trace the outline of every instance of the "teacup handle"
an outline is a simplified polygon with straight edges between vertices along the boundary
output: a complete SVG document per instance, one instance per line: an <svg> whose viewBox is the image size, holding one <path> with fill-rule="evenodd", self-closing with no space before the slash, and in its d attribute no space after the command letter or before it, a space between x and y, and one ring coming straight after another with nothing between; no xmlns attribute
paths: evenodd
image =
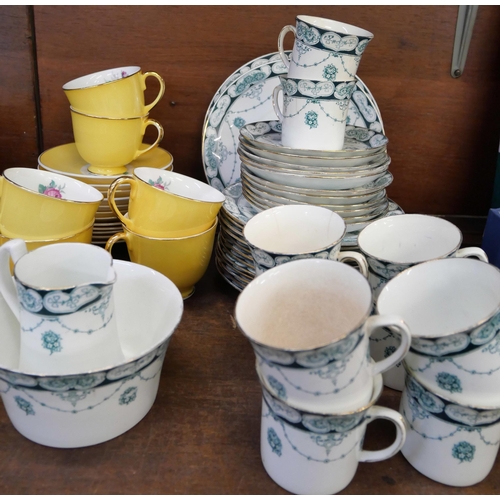
<svg viewBox="0 0 500 500"><path fill-rule="evenodd" d="M339 252L337 259L341 262L348 260L352 260L356 262L359 268L359 272L366 278L368 278L368 266L367 262L365 258L362 254L358 252L349 251Z"/></svg>
<svg viewBox="0 0 500 500"><path fill-rule="evenodd" d="M165 91L165 84L163 79L158 73L154 72L146 72L142 75L144 87L145 86L145 82L148 77L153 77L157 79L159 81L160 87L159 93L154 101L148 105L146 105L144 109L145 109L146 114L156 105L163 96Z"/></svg>
<svg viewBox="0 0 500 500"><path fill-rule="evenodd" d="M278 39L278 48L280 56L283 62L288 69L290 65L290 62L283 48L283 44L284 40L285 37L288 32L293 32L294 36L296 36L296 29L295 27L291 25L286 25L288 26L284 26L280 32Z"/></svg>
<svg viewBox="0 0 500 500"><path fill-rule="evenodd" d="M381 450L372 451L364 450L360 450L359 461L362 462L375 462L385 460L390 458L400 451L404 444L406 439L406 429L403 418L400 413L391 409L378 406L373 406L368 411L366 415L368 422L378 419L385 419L393 422L396 428L396 436L394 442L388 447Z"/></svg>
<svg viewBox="0 0 500 500"><path fill-rule="evenodd" d="M120 185L124 184L128 184L131 186L130 199L134 199L136 192L136 185L137 181L133 177L127 176L122 176L118 178L109 186L107 195L108 197L108 204L111 209L122 223L127 226L130 224L130 220L125 218L116 205L115 200L115 194L116 190Z"/></svg>
<svg viewBox="0 0 500 500"><path fill-rule="evenodd" d="M159 142L163 139L164 135L164 130L161 124L155 120L149 119L144 123L142 132L144 133L148 126L154 126L158 132L158 136L154 143L148 147L143 149L139 149L134 156L134 160L138 158L141 155L153 149L158 146Z"/></svg>
<svg viewBox="0 0 500 500"><path fill-rule="evenodd" d="M487 263L489 262L487 254L479 247L468 247L466 248L460 249L455 253L455 257L462 258L466 258L473 257Z"/></svg>
<svg viewBox="0 0 500 500"><path fill-rule="evenodd" d="M8 305L17 319L20 320L20 306L16 289L10 270L10 258L15 263L23 256L28 253L25 241L21 239L14 239L7 242L0 247L0 292Z"/></svg>
<svg viewBox="0 0 500 500"><path fill-rule="evenodd" d="M110 254L112 253L112 249L115 243L121 240L127 241L126 240L127 235L125 232L121 232L115 234L108 239L105 245L105 250L109 252Z"/></svg>
<svg viewBox="0 0 500 500"><path fill-rule="evenodd" d="M409 350L411 343L411 334L407 325L399 316L387 315L374 315L369 317L365 323L365 330L368 336L369 336L380 328L388 328L392 330L397 330L401 337L401 342L397 349L390 355L388 357L373 364L373 376L386 371L393 367L405 357Z"/></svg>
<svg viewBox="0 0 500 500"><path fill-rule="evenodd" d="M280 91L284 91L282 85L278 85L278 86L274 88L272 96L272 104L275 112L281 122L285 121L284 120L284 117L280 109L279 110L278 97Z"/></svg>

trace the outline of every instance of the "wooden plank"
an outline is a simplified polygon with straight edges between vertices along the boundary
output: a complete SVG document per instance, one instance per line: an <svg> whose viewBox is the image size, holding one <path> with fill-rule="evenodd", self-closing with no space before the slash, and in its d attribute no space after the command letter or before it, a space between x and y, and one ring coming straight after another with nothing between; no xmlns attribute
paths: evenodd
<svg viewBox="0 0 500 500"><path fill-rule="evenodd" d="M8 167L17 166L36 167L38 154L37 135L37 122L35 100L35 89L32 50L33 41L29 19L29 8L25 6L14 6L0 6L0 148L0 172Z"/></svg>

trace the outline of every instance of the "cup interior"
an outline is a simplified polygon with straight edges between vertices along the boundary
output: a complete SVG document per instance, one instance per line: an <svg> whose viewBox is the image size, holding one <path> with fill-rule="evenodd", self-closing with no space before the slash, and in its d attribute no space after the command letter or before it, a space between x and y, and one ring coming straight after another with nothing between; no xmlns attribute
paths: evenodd
<svg viewBox="0 0 500 500"><path fill-rule="evenodd" d="M140 71L140 67L136 66L128 66L122 67L104 70L83 76L70 81L63 85L63 90L71 90L82 89L115 82L132 75Z"/></svg>
<svg viewBox="0 0 500 500"><path fill-rule="evenodd" d="M158 189L190 200L213 203L221 203L225 200L225 196L221 192L209 185L187 176L169 171L160 171L157 169L146 167L139 167L134 170L134 175L142 181Z"/></svg>
<svg viewBox="0 0 500 500"><path fill-rule="evenodd" d="M5 179L18 186L34 192L55 198L68 201L85 202L101 202L104 197L98 190L89 185L66 176L29 168L16 167L7 169L3 173Z"/></svg>
<svg viewBox="0 0 500 500"><path fill-rule="evenodd" d="M380 314L392 314L400 316L409 326L412 336L434 338L472 330L491 318L500 308L500 271L493 266L477 260L465 258L452 258L435 260L416 265L404 271L388 282L382 290L377 301L377 309Z"/></svg>
<svg viewBox="0 0 500 500"><path fill-rule="evenodd" d="M370 313L372 296L368 282L360 273L350 266L332 260L316 259L305 259L290 262L270 269L253 280L238 297L235 312L236 321L241 331L252 341L265 346L291 351L298 351L323 347L343 338L362 325Z"/></svg>
<svg viewBox="0 0 500 500"><path fill-rule="evenodd" d="M361 231L358 237L358 245L365 254L378 260L392 263L409 264L424 262L428 260L445 257L457 250L460 246L462 241L462 234L456 226L446 220L431 216L415 214L405 214L388 217L371 223Z"/></svg>
<svg viewBox="0 0 500 500"><path fill-rule="evenodd" d="M14 272L17 279L22 283L38 289L66 289L85 284L107 283L114 280L115 274L112 264L112 258L110 254L101 248L93 245L80 243L60 243L41 247L21 257L15 265Z"/></svg>
<svg viewBox="0 0 500 500"><path fill-rule="evenodd" d="M269 252L292 255L311 252L318 252L333 246L343 238L346 228L342 217L328 209L311 205L288 205L277 207L261 212L248 221L244 229L244 236L251 245Z"/></svg>

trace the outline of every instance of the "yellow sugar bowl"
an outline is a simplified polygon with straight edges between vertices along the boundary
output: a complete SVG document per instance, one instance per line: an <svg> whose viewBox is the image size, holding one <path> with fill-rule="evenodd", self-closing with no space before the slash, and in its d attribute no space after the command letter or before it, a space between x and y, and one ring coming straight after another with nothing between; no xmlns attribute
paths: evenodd
<svg viewBox="0 0 500 500"><path fill-rule="evenodd" d="M62 175L29 168L16 167L6 169L0 179L0 233L4 236L10 238L20 238L26 240L49 240L67 237L81 232L93 224L97 210L103 198L103 194L91 186L72 178Z"/></svg>
<svg viewBox="0 0 500 500"><path fill-rule="evenodd" d="M145 167L137 167L131 176L120 177L111 184L108 190L108 202L112 210L128 229L139 234L159 238L175 238L198 234L212 227L225 198L221 192L207 184L178 173ZM123 184L130 184L131 187L127 218L119 211L115 201L115 191Z"/></svg>
<svg viewBox="0 0 500 500"><path fill-rule="evenodd" d="M131 231L124 225L123 232L113 235L107 242L105 248L111 253L113 245L118 241L125 240L131 261L151 268L161 273L170 279L177 287L185 300L194 293L196 283L203 277L209 264L214 244L215 235L218 219L215 219L211 227L201 233L179 238L154 238L141 235Z"/></svg>

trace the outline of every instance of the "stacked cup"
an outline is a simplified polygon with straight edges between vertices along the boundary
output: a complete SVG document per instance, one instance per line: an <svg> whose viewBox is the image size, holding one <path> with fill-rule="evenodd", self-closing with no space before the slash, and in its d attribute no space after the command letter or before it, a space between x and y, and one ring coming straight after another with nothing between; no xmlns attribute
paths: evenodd
<svg viewBox="0 0 500 500"><path fill-rule="evenodd" d="M369 270L368 277L375 302L386 284L399 273L417 264L430 260L456 257L461 258L476 258L488 263L488 257L481 248L475 247L460 248L462 241L462 234L458 227L442 218L420 214L403 214L384 218L371 223L362 230L358 237L358 244L361 252L366 258ZM371 336L371 348L372 356L377 360L382 359L396 348L398 341L397 335L392 332L382 329ZM401 364L388 371L383 375L385 385L394 389L402 391L404 387L405 373Z"/></svg>
<svg viewBox="0 0 500 500"><path fill-rule="evenodd" d="M333 494L345 488L353 478L359 461L375 461L387 459L399 451L405 440L405 429L401 416L395 411L374 406L383 389L381 373L401 360L409 349L410 333L405 323L396 315L370 316L372 309L372 295L367 279L349 265L329 259L303 258L274 267L256 277L240 294L236 303L235 318L239 329L250 341L256 355L256 366L263 392L261 430L261 454L264 467L272 479L288 491L301 494ZM375 452L361 451L366 425L377 417L394 421L397 432L396 440L389 448ZM377 363L370 359L368 335L382 325L397 330L402 338L401 344L391 356Z"/></svg>
<svg viewBox="0 0 500 500"><path fill-rule="evenodd" d="M130 258L133 262L145 265L167 276L178 287L184 299L194 294L194 286L204 274L210 261L218 219L217 215L225 199L221 192L207 184L181 174L145 167L139 167L134 170L133 176L123 176L116 179L110 186L108 192L108 201L111 208L123 224L123 231L112 236L106 244L106 249L111 252L114 243L122 239L126 242ZM116 189L123 184L130 184L131 191L127 214L121 213L115 202Z"/></svg>
<svg viewBox="0 0 500 500"><path fill-rule="evenodd" d="M106 70L80 77L65 84L63 89L69 101L76 147L81 157L90 164L88 171L102 175L118 175L126 172L126 165L148 151L156 147L163 138L164 132L160 123L148 117L148 113L158 102L164 94L165 86L163 79L155 72L142 72L139 66L130 66ZM154 77L159 81L160 87L159 93L152 103L145 105L144 98L147 77ZM142 144L143 137L148 126L154 126L159 134L152 145Z"/></svg>
<svg viewBox="0 0 500 500"><path fill-rule="evenodd" d="M20 167L6 169L0 179L0 246L11 239L23 239L30 250L53 243L72 242L90 243L96 212L103 198L102 194L96 189L75 179L55 173Z"/></svg>
<svg viewBox="0 0 500 500"><path fill-rule="evenodd" d="M412 337L411 348L404 361L406 372L406 384L402 395L400 409L405 419L408 438L402 450L403 455L418 471L434 480L453 486L468 486L479 482L487 476L493 467L500 443L500 288L500 271L492 265L475 259L459 258L442 258L416 265L400 273L385 285L376 301L379 314L396 314L401 316L411 329Z"/></svg>
<svg viewBox="0 0 500 500"><path fill-rule="evenodd" d="M356 73L364 50L373 37L372 33L354 26L323 18L301 15L296 18L296 27L288 25L281 30L278 40L278 46L281 57L288 69L287 77L280 77L281 83L273 92L273 106L282 124L282 145L301 149L316 150L339 150L343 149L349 102L356 85ZM295 37L293 49L289 60L284 51L283 46L285 35L291 31ZM278 106L278 93L283 92L283 112Z"/></svg>

